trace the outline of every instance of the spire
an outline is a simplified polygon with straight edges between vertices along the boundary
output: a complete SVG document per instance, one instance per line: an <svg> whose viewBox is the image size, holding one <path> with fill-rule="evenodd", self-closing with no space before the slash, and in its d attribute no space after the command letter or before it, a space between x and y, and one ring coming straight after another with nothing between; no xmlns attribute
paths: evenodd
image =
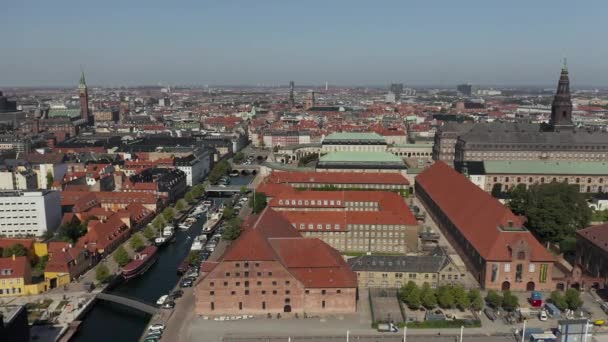
<svg viewBox="0 0 608 342"><path fill-rule="evenodd" d="M567 64L567 58L565 57L564 56L563 61L562 72L566 72L568 71Z"/></svg>
<svg viewBox="0 0 608 342"><path fill-rule="evenodd" d="M79 85L85 86L86 85L84 72L81 68L81 74L80 78Z"/></svg>

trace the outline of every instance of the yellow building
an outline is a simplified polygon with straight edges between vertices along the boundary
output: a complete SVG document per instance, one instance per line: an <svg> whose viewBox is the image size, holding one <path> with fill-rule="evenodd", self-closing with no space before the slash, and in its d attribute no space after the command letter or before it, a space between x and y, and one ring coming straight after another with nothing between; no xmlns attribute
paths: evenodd
<svg viewBox="0 0 608 342"><path fill-rule="evenodd" d="M26 256L18 257L13 256L8 258L0 258L0 297L15 296L31 294L34 294L30 286L28 286L31 282L31 270L29 262Z"/></svg>

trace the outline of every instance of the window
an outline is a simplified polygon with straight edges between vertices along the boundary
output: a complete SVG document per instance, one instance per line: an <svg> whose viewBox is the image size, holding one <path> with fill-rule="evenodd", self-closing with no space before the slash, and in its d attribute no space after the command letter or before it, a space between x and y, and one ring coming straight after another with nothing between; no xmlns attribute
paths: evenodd
<svg viewBox="0 0 608 342"><path fill-rule="evenodd" d="M240 282L236 282L236 284L235 284L237 287L240 286Z"/></svg>
<svg viewBox="0 0 608 342"><path fill-rule="evenodd" d="M325 308L326 304L325 305L325 300L323 300L322 303L322 308Z"/></svg>
<svg viewBox="0 0 608 342"><path fill-rule="evenodd" d="M225 287L228 286L228 282L225 281L223 284Z"/></svg>
<svg viewBox="0 0 608 342"><path fill-rule="evenodd" d="M326 290L322 290L321 293L323 295L327 294L326 293Z"/></svg>
<svg viewBox="0 0 608 342"><path fill-rule="evenodd" d="M518 259L521 260L525 260L525 253L524 251L520 251L519 253L518 251Z"/></svg>
<svg viewBox="0 0 608 342"><path fill-rule="evenodd" d="M249 267L249 263L247 262L245 262L244 265L245 268L248 268Z"/></svg>
<svg viewBox="0 0 608 342"><path fill-rule="evenodd" d="M290 281L285 281L285 285L290 285Z"/></svg>
<svg viewBox="0 0 608 342"><path fill-rule="evenodd" d="M273 295L276 295L277 294L277 290L273 290Z"/></svg>
<svg viewBox="0 0 608 342"><path fill-rule="evenodd" d="M214 309L214 302L211 302L210 305L211 311L215 310Z"/></svg>
<svg viewBox="0 0 608 342"><path fill-rule="evenodd" d="M341 294L341 290L339 289L335 292L337 292L337 294Z"/></svg>
<svg viewBox="0 0 608 342"><path fill-rule="evenodd" d="M231 291L231 295L235 295L235 291Z"/></svg>
<svg viewBox="0 0 608 342"><path fill-rule="evenodd" d="M261 265L259 263L255 263L255 267L259 267Z"/></svg>
<svg viewBox="0 0 608 342"><path fill-rule="evenodd" d="M240 266L240 263L236 263L235 266L237 268L241 267Z"/></svg>
<svg viewBox="0 0 608 342"><path fill-rule="evenodd" d="M286 290L285 293L286 294L290 294L290 290Z"/></svg>
<svg viewBox="0 0 608 342"><path fill-rule="evenodd" d="M214 291L210 291L210 296L214 296Z"/></svg>
<svg viewBox="0 0 608 342"><path fill-rule="evenodd" d="M236 277L240 277L240 272L236 272L235 275Z"/></svg>
<svg viewBox="0 0 608 342"><path fill-rule="evenodd" d="M225 275L227 277L231 276L230 275L230 272L226 272Z"/></svg>
<svg viewBox="0 0 608 342"><path fill-rule="evenodd" d="M535 271L535 264L531 263L529 265L529 271L530 273L534 273Z"/></svg>
<svg viewBox="0 0 608 342"><path fill-rule="evenodd" d="M263 294L261 295L265 295L266 293L266 292L264 289L261 293Z"/></svg>
<svg viewBox="0 0 608 342"><path fill-rule="evenodd" d="M510 272L510 263L506 263L505 265L504 263L504 272Z"/></svg>
<svg viewBox="0 0 608 342"><path fill-rule="evenodd" d="M245 281L244 284L245 287L249 287L249 281Z"/></svg>
<svg viewBox="0 0 608 342"><path fill-rule="evenodd" d="M272 272L268 272L268 276L272 276Z"/></svg>
<svg viewBox="0 0 608 342"><path fill-rule="evenodd" d="M245 290L245 295L249 295L250 291L249 293L249 290Z"/></svg>
<svg viewBox="0 0 608 342"><path fill-rule="evenodd" d="M309 290L305 290L305 294L310 294L310 291Z"/></svg>
<svg viewBox="0 0 608 342"><path fill-rule="evenodd" d="M261 286L262 284L262 282L261 281L257 281L257 286Z"/></svg>
<svg viewBox="0 0 608 342"><path fill-rule="evenodd" d="M265 310L266 308L266 302L264 302L266 301L262 302L262 309Z"/></svg>
<svg viewBox="0 0 608 342"><path fill-rule="evenodd" d="M258 276L262 276L262 272L257 272L257 276L260 277Z"/></svg>
<svg viewBox="0 0 608 342"><path fill-rule="evenodd" d="M273 286L276 286L277 284L276 280L275 282L274 280L272 283Z"/></svg>
<svg viewBox="0 0 608 342"><path fill-rule="evenodd" d="M243 309L243 305L242 302L239 302L239 310L242 310Z"/></svg>

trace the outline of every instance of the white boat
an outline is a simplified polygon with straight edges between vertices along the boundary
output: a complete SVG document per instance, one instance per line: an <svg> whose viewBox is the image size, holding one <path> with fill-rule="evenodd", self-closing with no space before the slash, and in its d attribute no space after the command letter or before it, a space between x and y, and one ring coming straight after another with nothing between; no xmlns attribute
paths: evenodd
<svg viewBox="0 0 608 342"><path fill-rule="evenodd" d="M173 226L165 226L162 233L163 237L165 237L170 238L174 236L175 232Z"/></svg>
<svg viewBox="0 0 608 342"><path fill-rule="evenodd" d="M168 295L164 295L162 296L157 300L156 304L159 305L163 305L167 299L168 297Z"/></svg>
<svg viewBox="0 0 608 342"><path fill-rule="evenodd" d="M204 225L202 231L206 233L211 232L212 232L221 220L223 216L223 211L219 211L212 214L211 215L207 220Z"/></svg>
<svg viewBox="0 0 608 342"><path fill-rule="evenodd" d="M199 251L203 249L204 245L204 241L201 240L199 236L197 236L194 240L192 245L191 247L191 251Z"/></svg>
<svg viewBox="0 0 608 342"><path fill-rule="evenodd" d="M188 230L191 226L192 224L186 221L184 222L183 222L179 224L178 225L179 228L183 230Z"/></svg>
<svg viewBox="0 0 608 342"><path fill-rule="evenodd" d="M168 240L167 238L163 237L158 237L156 238L155 238L154 242L156 246L160 246L165 244Z"/></svg>

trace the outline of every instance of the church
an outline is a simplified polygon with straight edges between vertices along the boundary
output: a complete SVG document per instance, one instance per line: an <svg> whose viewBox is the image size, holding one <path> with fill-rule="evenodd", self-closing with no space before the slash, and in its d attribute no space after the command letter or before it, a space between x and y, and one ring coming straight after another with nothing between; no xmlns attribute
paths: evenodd
<svg viewBox="0 0 608 342"><path fill-rule="evenodd" d="M605 161L608 157L608 133L575 127L572 120L572 104L570 92L568 68L564 64L558 83L557 90L552 103L551 115L549 123L494 122L490 123L463 124L449 123L440 128L436 134L433 155L434 160L441 160L452 166L454 162L473 161L502 161L525 160L564 161L579 161L594 162Z"/></svg>

